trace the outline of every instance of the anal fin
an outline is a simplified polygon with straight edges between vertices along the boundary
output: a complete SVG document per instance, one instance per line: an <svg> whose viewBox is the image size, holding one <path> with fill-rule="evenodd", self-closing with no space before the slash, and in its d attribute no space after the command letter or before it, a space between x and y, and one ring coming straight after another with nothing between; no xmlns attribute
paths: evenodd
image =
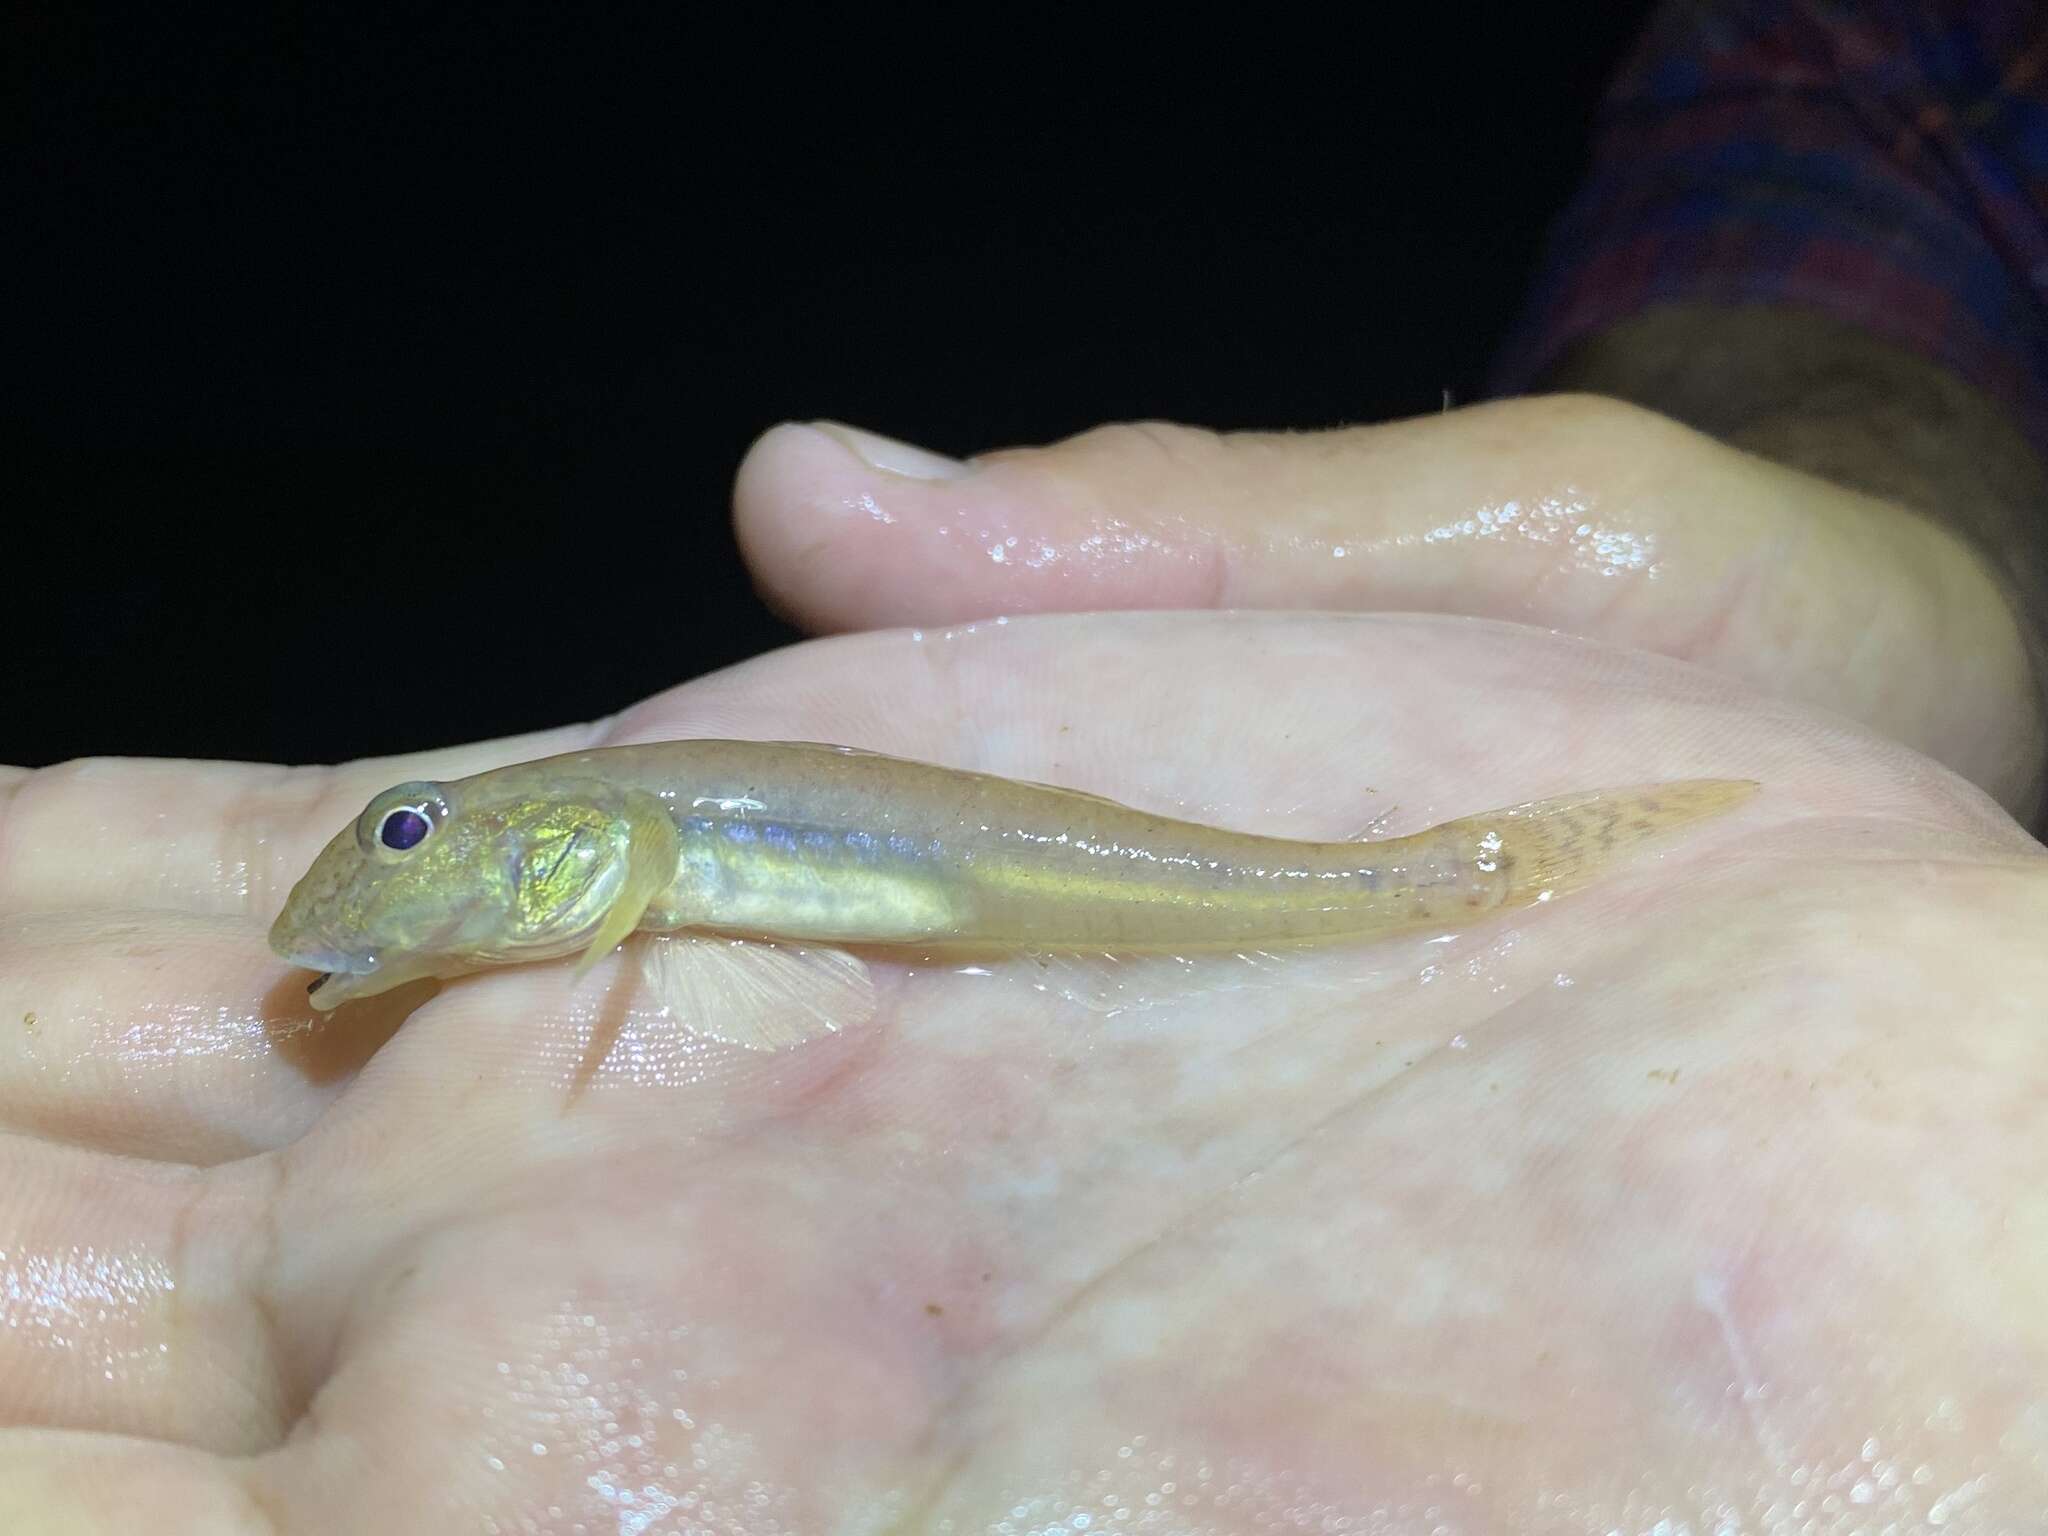
<svg viewBox="0 0 2048 1536"><path fill-rule="evenodd" d="M1018 956L1011 969L1035 991L1055 998L1084 1012L1109 1017L1183 1005L1195 999L1250 987L1274 984L1289 974L1284 953L1246 949L1186 953L1030 952Z"/></svg>

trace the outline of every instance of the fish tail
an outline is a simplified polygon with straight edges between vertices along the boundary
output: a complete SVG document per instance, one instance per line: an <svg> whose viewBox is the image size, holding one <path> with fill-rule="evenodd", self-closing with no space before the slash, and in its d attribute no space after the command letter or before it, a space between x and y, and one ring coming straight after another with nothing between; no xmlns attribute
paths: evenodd
<svg viewBox="0 0 2048 1536"><path fill-rule="evenodd" d="M1609 867L1674 830L1726 813L1750 798L1760 786L1754 780L1700 779L1586 792L1532 802L1447 823L1426 836L1442 836L1461 849L1479 848L1478 863L1494 863L1500 883L1496 888L1500 908L1526 906L1586 886L1604 874Z"/></svg>

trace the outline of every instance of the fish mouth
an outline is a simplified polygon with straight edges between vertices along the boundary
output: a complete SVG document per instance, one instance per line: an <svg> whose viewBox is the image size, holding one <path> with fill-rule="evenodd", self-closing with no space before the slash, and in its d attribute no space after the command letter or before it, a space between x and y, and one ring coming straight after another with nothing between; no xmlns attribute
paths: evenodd
<svg viewBox="0 0 2048 1536"><path fill-rule="evenodd" d="M321 949L294 952L286 957L290 963L317 973L306 988L309 999L318 1010L326 1011L357 992L360 981L375 974L379 966L376 955L355 955L335 950Z"/></svg>

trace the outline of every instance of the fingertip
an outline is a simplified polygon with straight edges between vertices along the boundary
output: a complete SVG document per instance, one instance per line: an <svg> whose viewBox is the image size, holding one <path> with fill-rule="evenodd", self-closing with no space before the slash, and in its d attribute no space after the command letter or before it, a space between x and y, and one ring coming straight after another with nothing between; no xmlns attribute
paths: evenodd
<svg viewBox="0 0 2048 1536"><path fill-rule="evenodd" d="M830 458L844 452L813 427L802 423L785 421L772 426L752 441L736 472L734 491L734 517L743 537L767 515L783 505L794 492L815 482L820 471L830 467Z"/></svg>
<svg viewBox="0 0 2048 1536"><path fill-rule="evenodd" d="M844 519L843 502L859 495L846 449L811 425L783 421L760 435L748 449L736 474L733 499L734 534L743 558L765 602L792 622L811 631L847 627L848 615L838 611L838 595L827 578Z"/></svg>
<svg viewBox="0 0 2048 1536"><path fill-rule="evenodd" d="M1001 494L977 483L974 466L843 424L785 422L764 433L749 450L735 478L734 534L763 600L793 622L815 632L964 620L1000 611L972 559L976 540Z"/></svg>

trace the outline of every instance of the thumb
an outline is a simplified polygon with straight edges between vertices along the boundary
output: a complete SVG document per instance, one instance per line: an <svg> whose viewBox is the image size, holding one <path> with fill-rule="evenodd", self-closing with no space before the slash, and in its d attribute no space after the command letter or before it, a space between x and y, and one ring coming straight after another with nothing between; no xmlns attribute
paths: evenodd
<svg viewBox="0 0 2048 1536"><path fill-rule="evenodd" d="M1657 414L1593 395L1505 401L1397 423L1308 433L1216 433L1166 424L1109 425L1045 447L1000 451L962 462L834 424L778 426L754 445L738 476L735 517L742 548L768 599L814 631L950 622L1037 611L1219 606L1452 612L1529 623L1700 662L1781 695L1845 711L2012 797L2031 786L2041 733L2018 626L1990 579L1962 543L1906 509L1730 448Z"/></svg>

